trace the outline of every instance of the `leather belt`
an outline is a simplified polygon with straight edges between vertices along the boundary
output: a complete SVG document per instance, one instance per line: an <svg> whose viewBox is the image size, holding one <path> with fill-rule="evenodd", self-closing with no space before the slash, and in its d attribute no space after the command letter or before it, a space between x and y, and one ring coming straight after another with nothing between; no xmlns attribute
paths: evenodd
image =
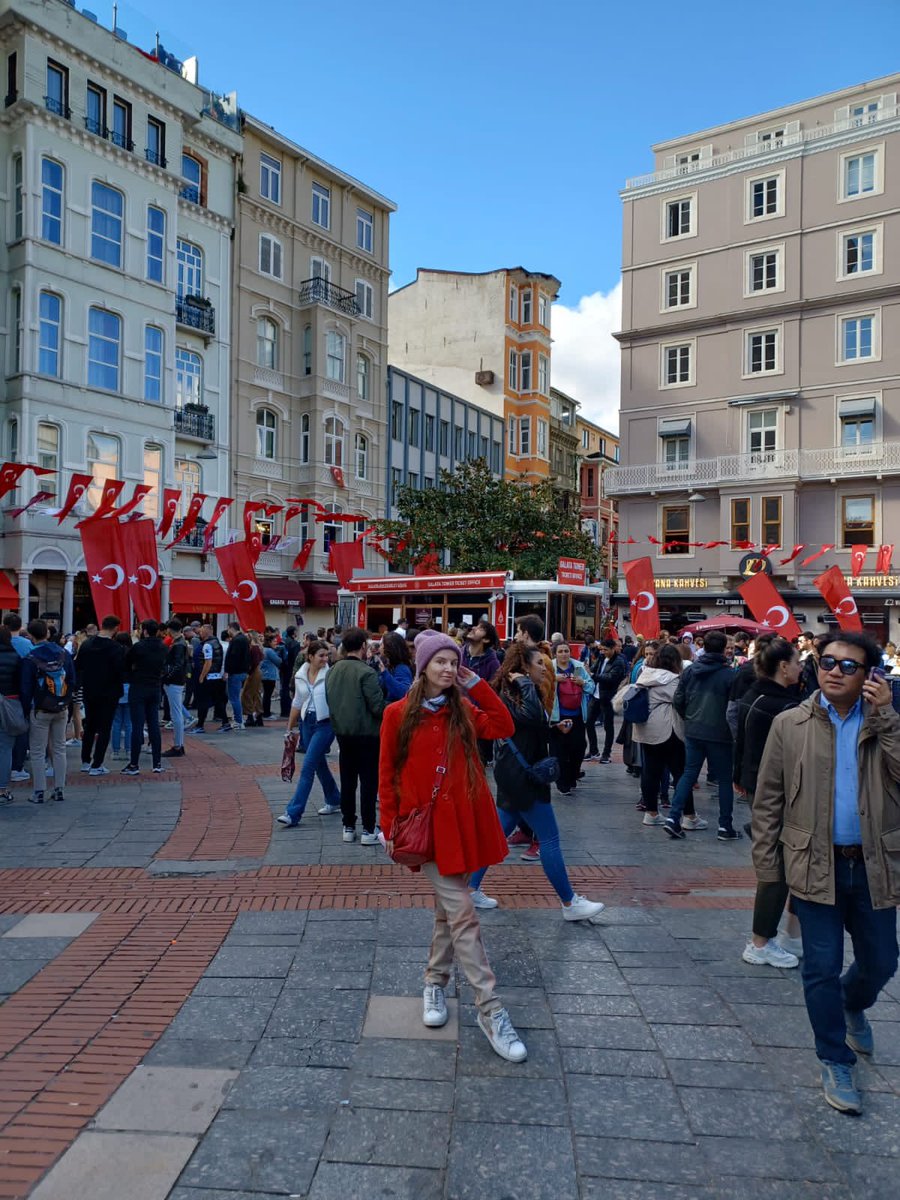
<svg viewBox="0 0 900 1200"><path fill-rule="evenodd" d="M840 856L852 860L863 860L863 847L857 844L849 845L841 845L835 844L835 852Z"/></svg>

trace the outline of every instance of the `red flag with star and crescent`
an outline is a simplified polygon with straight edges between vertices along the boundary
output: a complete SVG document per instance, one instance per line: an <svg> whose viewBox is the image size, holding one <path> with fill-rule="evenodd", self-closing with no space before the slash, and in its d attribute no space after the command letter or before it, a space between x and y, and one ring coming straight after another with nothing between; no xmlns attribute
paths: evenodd
<svg viewBox="0 0 900 1200"><path fill-rule="evenodd" d="M865 560L870 546L863 544L855 544L851 546L851 574L853 578L858 578L862 572L865 564Z"/></svg>
<svg viewBox="0 0 900 1200"><path fill-rule="evenodd" d="M170 549L186 538L195 528L207 495L202 493L195 493L192 497L189 505L176 536L165 549Z"/></svg>
<svg viewBox="0 0 900 1200"><path fill-rule="evenodd" d="M789 640L800 635L802 630L770 577L763 571L745 580L737 589L755 618L766 631L775 633Z"/></svg>
<svg viewBox="0 0 900 1200"><path fill-rule="evenodd" d="M128 522L121 530L130 597L137 617L141 621L149 619L161 621L161 590L155 524L149 517Z"/></svg>
<svg viewBox="0 0 900 1200"><path fill-rule="evenodd" d="M813 581L815 585L831 609L841 629L862 632L862 623L855 600L852 595L846 579L839 566L834 565Z"/></svg>
<svg viewBox="0 0 900 1200"><path fill-rule="evenodd" d="M161 539L165 539L169 532L174 521L181 496L181 488L164 488L161 515L156 535Z"/></svg>
<svg viewBox="0 0 900 1200"><path fill-rule="evenodd" d="M98 623L110 614L118 617L124 630L130 629L131 608L121 528L117 520L103 520L82 523L79 529L92 598Z"/></svg>
<svg viewBox="0 0 900 1200"><path fill-rule="evenodd" d="M222 574L225 590L234 603L236 615L243 629L262 631L266 623L252 556L247 540L240 540L215 548L214 552Z"/></svg>
<svg viewBox="0 0 900 1200"><path fill-rule="evenodd" d="M656 638L660 631L660 619L653 572L652 561L648 556L621 563L622 570L625 577L630 601L630 621L635 634L648 638Z"/></svg>

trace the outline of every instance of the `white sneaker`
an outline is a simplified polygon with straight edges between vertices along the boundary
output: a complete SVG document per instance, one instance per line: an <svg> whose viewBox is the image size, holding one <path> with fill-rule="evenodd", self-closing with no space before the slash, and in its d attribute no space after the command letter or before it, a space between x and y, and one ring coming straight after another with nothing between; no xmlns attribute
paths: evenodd
<svg viewBox="0 0 900 1200"><path fill-rule="evenodd" d="M80 773L90 773L92 770L91 764L89 763L82 763L80 769Z"/></svg>
<svg viewBox="0 0 900 1200"><path fill-rule="evenodd" d="M494 898L487 896L480 888L471 890L471 897L473 904L476 909L492 909L498 907L498 901Z"/></svg>
<svg viewBox="0 0 900 1200"><path fill-rule="evenodd" d="M167 730L173 730L173 724L171 721L163 722L162 729Z"/></svg>
<svg viewBox="0 0 900 1200"><path fill-rule="evenodd" d="M575 894L569 906L563 905L563 911L564 919L568 921L589 920L600 914L606 906L600 902L593 902L581 895Z"/></svg>
<svg viewBox="0 0 900 1200"><path fill-rule="evenodd" d="M753 965L768 965L783 969L795 968L800 964L797 956L787 951L774 940L770 940L762 947L758 947L751 940L747 945L741 956L743 961Z"/></svg>
<svg viewBox="0 0 900 1200"><path fill-rule="evenodd" d="M363 831L360 838L360 844L368 846L379 844L378 832L369 832Z"/></svg>
<svg viewBox="0 0 900 1200"><path fill-rule="evenodd" d="M708 828L708 821L698 815L692 816L684 816L682 819L682 829L692 831L704 830Z"/></svg>
<svg viewBox="0 0 900 1200"><path fill-rule="evenodd" d="M478 1024L496 1053L509 1062L521 1062L527 1058L527 1050L514 1028L506 1010L500 1009L490 1014L489 1018L479 1013L477 1018Z"/></svg>
<svg viewBox="0 0 900 1200"><path fill-rule="evenodd" d="M356 838L355 829L346 827L343 827L342 836L342 842L349 843L355 842Z"/></svg>
<svg viewBox="0 0 900 1200"><path fill-rule="evenodd" d="M655 814L647 812L643 816L642 825L647 826L661 826L665 824L665 819L657 813Z"/></svg>
<svg viewBox="0 0 900 1200"><path fill-rule="evenodd" d="M195 716L191 716L190 718L186 720L184 726L185 730L189 729L197 724L197 719Z"/></svg>
<svg viewBox="0 0 900 1200"><path fill-rule="evenodd" d="M427 1027L436 1028L444 1026L447 1022L449 1013L447 1009L444 990L441 986L426 984L423 993L423 1022Z"/></svg>
<svg viewBox="0 0 900 1200"><path fill-rule="evenodd" d="M95 777L107 775L110 773L109 769L104 765L95 768L93 767L89 768L90 775Z"/></svg>
<svg viewBox="0 0 900 1200"><path fill-rule="evenodd" d="M30 780L30 776L28 772L23 770L16 771L12 771L10 775L10 782L25 782Z"/></svg>
<svg viewBox="0 0 900 1200"><path fill-rule="evenodd" d="M789 936L782 931L778 936L777 943L786 951L799 959L803 957L803 943L801 937L794 938Z"/></svg>
<svg viewBox="0 0 900 1200"><path fill-rule="evenodd" d="M331 815L341 812L340 805L334 805L326 803L318 809L318 815Z"/></svg>

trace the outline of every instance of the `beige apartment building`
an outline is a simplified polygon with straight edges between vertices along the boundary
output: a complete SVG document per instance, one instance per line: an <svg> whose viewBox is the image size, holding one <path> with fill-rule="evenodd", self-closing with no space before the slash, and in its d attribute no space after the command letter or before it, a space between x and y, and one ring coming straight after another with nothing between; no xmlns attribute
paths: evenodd
<svg viewBox="0 0 900 1200"><path fill-rule="evenodd" d="M418 269L416 279L390 295L390 363L476 406L504 418L506 429L506 475L534 483L551 476L550 446L551 306L561 286L555 277L518 267L478 273Z"/></svg>
<svg viewBox="0 0 900 1200"><path fill-rule="evenodd" d="M268 621L280 627L303 615L307 627L334 623L338 585L327 569L330 542L351 539L386 511L387 447L386 398L389 219L396 205L342 171L324 162L252 116L244 115L243 154L238 190L235 266L231 433L234 505L229 523L239 531L245 500L283 505L291 498L315 499L337 518L357 512L363 518L357 525L337 520L316 524L314 508L284 526L284 512L256 521L266 546L257 568ZM298 577L290 568L305 539L316 539L307 567ZM366 550L366 571L380 574L385 561Z"/></svg>
<svg viewBox="0 0 900 1200"><path fill-rule="evenodd" d="M770 555L775 580L805 627L824 631L826 607L811 581L832 562L849 573L851 545L874 546L854 588L866 627L877 635L898 634L892 617L900 574L875 574L877 546L900 538L900 245L900 75L895 75L656 145L654 172L628 181L624 190L621 431L622 465L605 471L605 493L619 503L620 540L637 539L630 554L652 554L662 609L714 613L737 603L743 553L736 542L786 547ZM799 563L823 544L835 547L805 569ZM779 563L800 542L808 549L786 566ZM695 543L724 542L707 550Z"/></svg>

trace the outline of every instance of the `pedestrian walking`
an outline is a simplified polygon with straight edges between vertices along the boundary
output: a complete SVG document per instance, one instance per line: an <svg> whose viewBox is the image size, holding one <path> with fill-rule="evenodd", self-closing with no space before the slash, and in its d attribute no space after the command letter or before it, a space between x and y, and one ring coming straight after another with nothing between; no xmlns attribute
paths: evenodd
<svg viewBox="0 0 900 1200"><path fill-rule="evenodd" d="M564 795L570 794L577 785L586 749L585 725L590 697L594 690L594 684L583 664L572 659L569 645L564 642L557 644L554 666L554 677L556 693L550 718L552 752L559 759L560 769L557 790Z"/></svg>
<svg viewBox="0 0 900 1200"><path fill-rule="evenodd" d="M163 671L168 651L159 635L160 627L156 620L148 619L141 623L141 636L128 650L125 657L125 677L129 683L129 705L131 724L130 759L121 774L132 776L140 774L140 757L144 739L145 725L151 752L152 770L156 773L162 772L161 753L160 711Z"/></svg>
<svg viewBox="0 0 900 1200"><path fill-rule="evenodd" d="M537 649L515 644L507 655L493 686L513 718L515 729L508 743L499 742L496 755L497 803L502 830L509 837L524 818L534 832L539 844L540 863L548 880L558 895L565 921L590 920L603 911L604 905L577 894L571 886L561 848L559 832L552 804L550 784L537 783L518 768L520 759L531 766L548 757L550 725L541 698L540 690L546 670L541 653ZM497 907L497 900L485 895L481 886L487 867L474 872L469 881L474 907L485 909ZM509 760L517 786L508 791L501 783L503 766Z"/></svg>
<svg viewBox="0 0 900 1200"><path fill-rule="evenodd" d="M319 779L324 795L324 803L319 809L319 815L329 815L341 811L341 794L332 774L326 757L335 737L331 723L326 690L326 678L331 668L329 664L330 651L326 642L313 641L308 647L304 661L296 673L294 697L289 715L285 740L291 738L298 726L304 752L303 764L294 794L284 813L275 819L286 828L297 827L305 811L315 778Z"/></svg>
<svg viewBox="0 0 900 1200"><path fill-rule="evenodd" d="M229 624L228 629L230 636L224 656L223 669L226 686L227 699L231 706L233 728L241 730L244 726L244 716L241 697L243 688L251 669L250 648L250 641L247 635L243 632L239 623L235 621Z"/></svg>
<svg viewBox="0 0 900 1200"><path fill-rule="evenodd" d="M586 717L586 724L591 760L605 765L610 763L615 731L614 722L613 698L624 680L629 669L627 661L619 651L616 640L608 637L601 641L599 666L593 673L593 700ZM602 752L598 753L596 725L598 719L602 720L604 729L604 744Z"/></svg>
<svg viewBox="0 0 900 1200"><path fill-rule="evenodd" d="M875 642L864 634L841 631L822 647L818 668L819 690L798 706L774 718L757 780L753 808L753 861L759 883L787 883L802 930L802 981L827 1103L842 1112L859 1113L863 1105L853 1072L857 1054L873 1055L875 1038L866 1013L898 968L897 914L900 892L900 718L893 709L890 684L872 669L880 666L881 653ZM854 959L843 971L845 930L851 934Z"/></svg>
<svg viewBox="0 0 900 1200"><path fill-rule="evenodd" d="M21 715L18 711L21 704L22 657L13 644L11 629L4 625L0 629L0 695L10 702L10 706L17 719L17 723L21 728ZM10 790L13 751L18 734L14 731L15 727L8 727L5 712L0 720L0 804L12 804L13 796Z"/></svg>
<svg viewBox="0 0 900 1200"><path fill-rule="evenodd" d="M365 630L354 626L342 633L341 656L325 679L326 695L332 726L338 740L343 842L351 843L356 840L357 808L357 788L359 792L359 813L362 823L361 844L377 845L376 814L380 726L386 702L376 674L365 661L368 637Z"/></svg>
<svg viewBox="0 0 900 1200"><path fill-rule="evenodd" d="M391 853L395 820L432 805L434 859L421 867L435 894L434 927L423 995L423 1023L429 1027L442 1027L448 1019L445 991L451 975L454 954L474 992L478 1025L497 1054L510 1062L522 1062L528 1053L496 991L496 980L488 962L478 918L467 883L467 875L480 867L503 861L508 849L477 752L476 739L513 736L515 725L506 707L490 686L461 664L461 649L451 637L426 629L415 640L416 680L406 698L387 707L379 772L386 849ZM352 634L344 634L344 647Z"/></svg>
<svg viewBox="0 0 900 1200"><path fill-rule="evenodd" d="M189 646L183 635L183 625L176 619L171 619L167 627L172 639L168 647L163 667L162 680L164 694L168 700L173 732L173 745L163 753L162 757L172 758L185 756L184 738L186 726L193 720L183 703L190 658Z"/></svg>
<svg viewBox="0 0 900 1200"><path fill-rule="evenodd" d="M54 787L50 797L55 801L63 801L66 778L65 732L69 717L69 697L75 686L75 672L72 657L60 645L49 642L47 623L40 618L29 622L27 630L34 647L22 661L21 694L23 711L29 718L29 748L33 777L33 790L29 799L36 804L44 803L46 788L46 762L48 753L53 770Z"/></svg>
<svg viewBox="0 0 900 1200"><path fill-rule="evenodd" d="M82 642L75 658L76 685L83 697L85 712L81 750L81 771L94 776L110 774L104 762L108 747L117 706L124 687L124 651L115 638L122 621L114 615L107 615L102 621L98 633Z"/></svg>

